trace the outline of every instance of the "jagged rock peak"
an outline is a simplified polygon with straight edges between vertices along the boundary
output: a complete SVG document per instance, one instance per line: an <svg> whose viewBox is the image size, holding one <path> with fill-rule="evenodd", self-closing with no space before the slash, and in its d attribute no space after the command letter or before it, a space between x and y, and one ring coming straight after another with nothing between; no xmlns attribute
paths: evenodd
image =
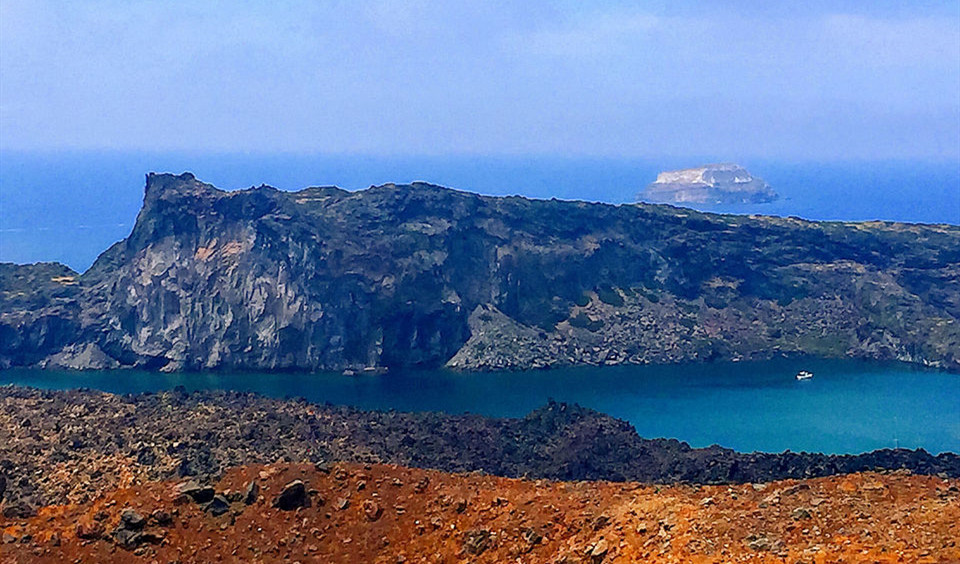
<svg viewBox="0 0 960 564"><path fill-rule="evenodd" d="M218 191L215 187L197 180L196 176L190 172L185 172L179 175L168 173L159 173L151 172L146 175L145 192L145 201L161 197L165 193L172 191L182 192L187 191L197 192L198 191Z"/></svg>

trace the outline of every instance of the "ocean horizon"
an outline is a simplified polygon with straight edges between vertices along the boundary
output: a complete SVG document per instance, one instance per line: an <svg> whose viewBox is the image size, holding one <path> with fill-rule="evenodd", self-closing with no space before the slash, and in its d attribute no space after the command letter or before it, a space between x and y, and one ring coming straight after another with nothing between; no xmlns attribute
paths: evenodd
<svg viewBox="0 0 960 564"><path fill-rule="evenodd" d="M156 152L31 152L7 151L0 153L0 262L24 263L57 261L81 272L87 269L100 253L129 234L142 203L144 179L146 172L191 172L203 181L228 191L266 184L284 190L297 190L310 186L335 185L352 191L389 182L402 183L422 181L486 195L568 199L619 204L636 202L636 194L662 171L732 160L707 157L642 159L532 156L391 156ZM779 201L763 204L694 206L699 210L724 213L794 216L812 220L864 221L876 220L960 225L960 163L953 161L792 161L751 159L734 161L769 183L780 195Z"/></svg>

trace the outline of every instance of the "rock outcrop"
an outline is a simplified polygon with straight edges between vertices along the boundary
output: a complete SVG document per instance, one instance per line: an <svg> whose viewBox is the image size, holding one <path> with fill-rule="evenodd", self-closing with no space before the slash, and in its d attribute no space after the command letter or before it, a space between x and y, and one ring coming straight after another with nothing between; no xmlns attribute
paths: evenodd
<svg viewBox="0 0 960 564"><path fill-rule="evenodd" d="M768 184L759 178L754 177L744 168L735 164L713 164L695 168L660 173L655 181L646 187L638 196L640 200L653 203L699 204L733 204L764 203L776 200L779 196Z"/></svg>
<svg viewBox="0 0 960 564"><path fill-rule="evenodd" d="M664 363L767 358L786 355L896 359L960 371L960 227L887 223L808 222L796 219L717 215L654 205L614 205L485 197L421 183L377 186L354 193L331 187L284 192L265 186L232 192L219 190L189 175L150 174L143 206L130 236L111 247L81 276L60 265L0 265L0 365L75 368L137 367L152 370L351 370L446 365L463 370L520 369L578 364Z"/></svg>

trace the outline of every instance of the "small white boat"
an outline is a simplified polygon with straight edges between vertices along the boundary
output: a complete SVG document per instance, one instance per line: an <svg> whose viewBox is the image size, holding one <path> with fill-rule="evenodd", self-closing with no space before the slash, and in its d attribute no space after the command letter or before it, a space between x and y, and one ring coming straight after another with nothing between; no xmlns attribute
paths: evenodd
<svg viewBox="0 0 960 564"><path fill-rule="evenodd" d="M805 380L812 379L813 377L813 373L805 370L800 370L796 375L796 379L799 380Z"/></svg>

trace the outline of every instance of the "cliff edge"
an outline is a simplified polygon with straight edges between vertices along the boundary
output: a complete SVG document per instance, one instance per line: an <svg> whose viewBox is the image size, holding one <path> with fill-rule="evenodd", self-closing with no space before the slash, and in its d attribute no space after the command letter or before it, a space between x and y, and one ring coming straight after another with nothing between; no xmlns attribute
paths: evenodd
<svg viewBox="0 0 960 564"><path fill-rule="evenodd" d="M144 204L130 235L104 252L82 276L60 265L0 265L0 365L81 368L137 367L150 370L334 370L445 365L462 370L526 369L581 364L604 365L759 359L800 354L905 361L960 371L960 227L931 225L819 222L783 218L718 215L653 205L621 205L487 197L423 183L377 186L355 192L322 186L287 193L265 185L227 193L189 175L148 175Z"/></svg>

